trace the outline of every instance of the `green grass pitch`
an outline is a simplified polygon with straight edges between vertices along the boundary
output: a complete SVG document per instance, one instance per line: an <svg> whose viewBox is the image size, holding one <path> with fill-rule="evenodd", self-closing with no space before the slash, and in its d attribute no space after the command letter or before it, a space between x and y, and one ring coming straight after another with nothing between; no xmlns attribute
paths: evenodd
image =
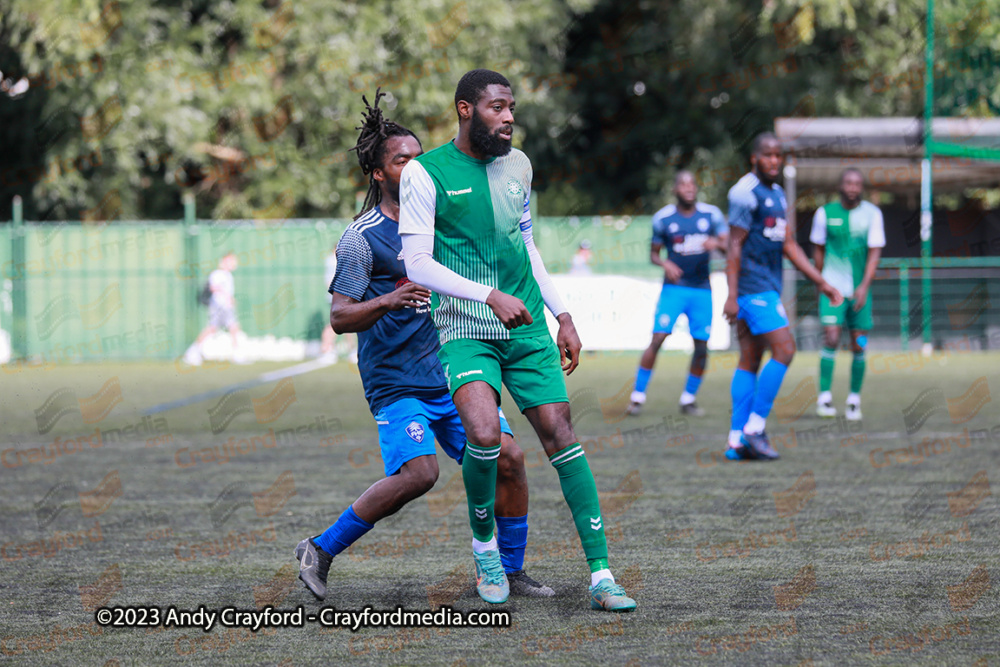
<svg viewBox="0 0 1000 667"><path fill-rule="evenodd" d="M794 360L768 426L781 461L737 464L723 460L734 354L714 354L699 399L708 416L683 420L676 409L688 362L683 355L661 354L642 417L622 418L638 355L590 355L568 382L575 422L600 490L613 570L640 604L633 614L614 616L588 610L588 571L556 478L527 423L506 396L504 404L526 458L531 497L527 571L557 591L555 599L514 599L500 607L512 613L511 629L328 629L314 625L265 631L97 628L93 609L101 605L174 605L181 609L319 606L296 580L292 549L301 538L324 530L365 488L383 475L375 430L355 369L343 364L142 419L144 408L241 382L279 365L207 366L195 370L162 364L3 367L0 606L0 661L16 664L146 665L151 664L620 664L625 665L704 664L997 664L1000 659L1000 502L1000 354L955 352L925 358L916 353L870 353L862 426L814 418L816 355L803 353ZM435 490L386 520L332 564L328 603L340 609L428 609L436 603L462 610L484 609L471 587L470 534L458 466L442 455ZM835 397L842 412L850 361L843 353L836 368Z"/></svg>

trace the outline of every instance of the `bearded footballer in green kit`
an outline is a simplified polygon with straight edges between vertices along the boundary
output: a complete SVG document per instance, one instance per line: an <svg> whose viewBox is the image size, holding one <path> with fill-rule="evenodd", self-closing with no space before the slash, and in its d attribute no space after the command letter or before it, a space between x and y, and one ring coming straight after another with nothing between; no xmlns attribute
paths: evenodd
<svg viewBox="0 0 1000 667"><path fill-rule="evenodd" d="M508 586L494 536L494 505L497 457L500 449L499 401L504 384L536 432L559 477L591 571L590 601L592 609L629 612L637 606L611 574L599 500L592 472L572 426L563 371L570 374L577 366L582 343L535 247L529 207L532 170L529 158L511 145L515 103L508 80L494 71L478 69L463 75L454 95L460 130L455 140L411 160L402 171L399 228L408 278L433 290L432 311L442 346L439 356L468 440L462 466L468 500L478 592L483 600L496 604L508 600ZM555 346L545 322L544 308L548 307L560 324Z"/></svg>

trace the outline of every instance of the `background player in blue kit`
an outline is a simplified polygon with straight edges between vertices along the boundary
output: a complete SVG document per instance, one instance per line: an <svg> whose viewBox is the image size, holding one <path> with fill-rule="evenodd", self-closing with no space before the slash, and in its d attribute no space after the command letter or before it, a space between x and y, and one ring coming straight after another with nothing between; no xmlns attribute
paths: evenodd
<svg viewBox="0 0 1000 667"><path fill-rule="evenodd" d="M323 534L302 540L294 550L301 567L299 577L318 599L325 599L331 560L370 530L377 521L392 514L433 488L439 473L434 444L435 437L448 455L461 463L467 436L451 398L438 356L438 335L430 315L430 291L406 278L398 229L400 173L408 161L424 152L414 133L382 117L377 92L373 108L369 104L356 149L361 168L372 180L362 211L344 233L337 247L337 270L331 286L331 323L337 333L358 332L358 365L367 398L377 424L386 477L370 486ZM496 518L499 555L513 594L551 597L555 592L526 575L522 566L527 538L528 489L522 454L501 411L501 446L497 476Z"/></svg>
<svg viewBox="0 0 1000 667"><path fill-rule="evenodd" d="M710 250L725 250L729 232L724 216L717 207L697 201L698 187L691 171L682 170L675 176L674 191L678 203L666 206L654 213L650 261L664 268L664 283L656 311L652 340L641 357L628 414L637 416L646 400L646 388L651 378L658 351L672 330L680 313L687 316L691 335L694 340L694 351L686 384L680 399L681 413L700 416L704 413L696 404L696 397L706 365L712 316L712 298L709 277ZM661 258L661 250L666 247L667 259Z"/></svg>
<svg viewBox="0 0 1000 667"><path fill-rule="evenodd" d="M736 324L740 345L740 359L731 384L733 408L727 456L730 460L751 459L777 459L779 455L770 445L765 432L766 420L796 349L786 312L780 301L782 282L782 256L786 257L837 306L842 300L841 294L829 284L809 261L795 239L794 226L787 223L785 193L777 181L783 161L780 143L773 133L763 133L755 138L751 157L752 169L729 190L729 213L730 235L727 269L729 293L724 309L727 320ZM758 377L757 373L765 348L773 355Z"/></svg>

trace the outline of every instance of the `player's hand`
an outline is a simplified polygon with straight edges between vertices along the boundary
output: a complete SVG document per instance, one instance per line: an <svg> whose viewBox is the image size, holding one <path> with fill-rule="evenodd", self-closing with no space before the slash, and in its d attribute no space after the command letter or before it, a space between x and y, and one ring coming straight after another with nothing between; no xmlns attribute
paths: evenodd
<svg viewBox="0 0 1000 667"><path fill-rule="evenodd" d="M712 236L705 240L704 245L704 249L707 251L711 251L718 250L722 249L722 245L721 240L717 237Z"/></svg>
<svg viewBox="0 0 1000 667"><path fill-rule="evenodd" d="M493 289L487 298L485 303L491 308L493 312L507 329L513 329L523 325L531 324L534 320L523 302L518 298Z"/></svg>
<svg viewBox="0 0 1000 667"><path fill-rule="evenodd" d="M825 295L829 298L831 305L835 307L841 305L843 298L842 294L835 288L824 280L819 286L821 293Z"/></svg>
<svg viewBox="0 0 1000 667"><path fill-rule="evenodd" d="M854 300L853 309L855 312L859 312L865 305L867 300L867 287L860 286L855 289L852 299Z"/></svg>
<svg viewBox="0 0 1000 667"><path fill-rule="evenodd" d="M418 284L411 282L407 282L406 284L390 293L385 296L387 306L392 311L397 311L406 308L416 308L428 305L430 300L431 294L430 290Z"/></svg>
<svg viewBox="0 0 1000 667"><path fill-rule="evenodd" d="M560 361L562 368L567 375L571 374L578 366L582 344L576 331L575 326L569 313L562 313L557 318L560 324L556 341L560 354Z"/></svg>
<svg viewBox="0 0 1000 667"><path fill-rule="evenodd" d="M729 296L724 304L723 313L726 320L731 324L735 324L738 318L739 306L735 296Z"/></svg>
<svg viewBox="0 0 1000 667"><path fill-rule="evenodd" d="M674 263L668 260L666 260L663 265L665 278L670 282L675 284L679 281L683 274L682 269Z"/></svg>

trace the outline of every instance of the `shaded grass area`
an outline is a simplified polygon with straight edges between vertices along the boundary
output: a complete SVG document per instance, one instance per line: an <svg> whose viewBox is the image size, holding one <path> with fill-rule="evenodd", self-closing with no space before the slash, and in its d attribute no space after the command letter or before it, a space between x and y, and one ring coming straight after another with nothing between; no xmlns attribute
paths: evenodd
<svg viewBox="0 0 1000 667"><path fill-rule="evenodd" d="M0 508L4 561L0 576L0 625L4 659L26 664L282 664L325 664L349 660L361 664L572 664L613 661L625 664L964 664L1000 661L998 502L986 485L999 479L1000 443L987 429L999 424L1000 355L958 354L930 358L896 353L871 358L862 428L812 417L817 356L802 353L792 365L768 428L783 458L772 464L734 464L721 461L728 424L728 387L734 356L715 354L698 400L709 416L683 420L675 409L688 362L682 355L661 355L642 417L622 418L636 359L632 355L589 356L568 383L576 424L601 494L613 570L640 602L638 612L616 618L588 610L586 565L558 484L524 418L507 410L525 452L531 496L528 571L558 591L556 599L514 599L504 606L515 621L511 629L326 629L315 625L266 631L170 629L160 631L97 629L86 606L97 604L251 608L269 602L282 609L320 607L296 582L292 550L299 539L322 530L382 472L375 429L355 372L343 364L224 399L215 399L163 414L166 424L142 430L141 410L152 405L247 380L277 365L206 368L184 374L172 365L131 364L33 369L4 375L2 435L5 453ZM385 521L333 564L328 603L340 609L428 609L433 601L469 610L484 608L472 591L468 525L457 465L440 455L441 476L434 491ZM28 461L26 452L95 435L101 432L100 445L64 448L52 462ZM842 408L849 364L846 354L838 361L835 397ZM70 390L78 406L62 393L63 416L44 405L59 390ZM98 391L117 377L121 400ZM49 429L40 434L38 409Z"/></svg>

